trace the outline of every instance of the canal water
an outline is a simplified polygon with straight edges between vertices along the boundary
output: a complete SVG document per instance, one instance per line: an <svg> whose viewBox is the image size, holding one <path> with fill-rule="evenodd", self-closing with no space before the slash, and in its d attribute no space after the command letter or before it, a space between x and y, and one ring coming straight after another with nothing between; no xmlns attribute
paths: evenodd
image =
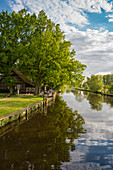
<svg viewBox="0 0 113 170"><path fill-rule="evenodd" d="M53 169L72 170L98 170L113 169L113 98L96 94L88 93L80 91L68 91L61 96L57 96L56 102L50 106L49 106L47 110L36 114L30 119L22 124L17 126L13 129L7 133L0 137L0 170L49 170Z"/></svg>

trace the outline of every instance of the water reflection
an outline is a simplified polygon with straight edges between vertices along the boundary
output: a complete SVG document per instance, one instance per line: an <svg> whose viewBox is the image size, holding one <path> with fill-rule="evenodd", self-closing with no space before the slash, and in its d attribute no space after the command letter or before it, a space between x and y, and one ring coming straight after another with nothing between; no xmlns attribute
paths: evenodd
<svg viewBox="0 0 113 170"><path fill-rule="evenodd" d="M66 93L62 94L63 98L67 103L73 110L77 109L85 119L85 128L87 129L87 133L86 134L81 136L78 140L74 141L76 146L76 150L75 151L70 153L70 154L72 158L71 162L67 163L64 163L62 167L63 170L77 169L79 170L83 169L98 170L108 170L108 169L112 170L113 168L113 107L112 109L113 103L113 97L110 97L91 93L83 92L76 91L76 92L68 94ZM80 98L82 98L82 102L79 101Z"/></svg>
<svg viewBox="0 0 113 170"><path fill-rule="evenodd" d="M91 109L94 110L101 111L103 106L102 101L103 103L103 99L101 95L99 94L92 94L94 95L90 94L89 94L87 98L87 101L88 99L90 106L91 104Z"/></svg>
<svg viewBox="0 0 113 170"><path fill-rule="evenodd" d="M79 138L81 134L87 133L86 132L86 130L82 127L85 122L82 116L76 111L73 112L62 99L60 96L57 96L57 99L55 104L49 107L48 106L47 114L43 114L43 112L39 114L36 115L31 119L20 126L17 127L13 130L2 137L0 139L0 169L4 170L5 169L33 169L40 170L61 169L60 167L63 161L64 162L69 162L71 158L70 155L70 151L74 151L75 149L75 145L74 140Z"/></svg>
<svg viewBox="0 0 113 170"><path fill-rule="evenodd" d="M89 107L93 110L101 111L103 107L103 103L106 103L110 105L110 108L113 108L113 97L108 96L94 93L92 93L84 91L79 91L75 90L77 91L70 91L75 95L75 99L79 102L83 102L84 99L88 100L91 107Z"/></svg>
<svg viewBox="0 0 113 170"><path fill-rule="evenodd" d="M101 95L101 94L90 93L85 91L73 91L71 92L75 95L75 99L79 102L83 102L84 99L88 100L91 107L89 107L93 110L101 111L103 107L103 104L102 103L104 102L108 104L110 104L111 107L113 107L113 101L112 99L110 103L110 97Z"/></svg>
<svg viewBox="0 0 113 170"><path fill-rule="evenodd" d="M78 102L82 102L84 99L84 95L83 97L82 91L80 91L74 90L76 91L72 91L75 96L75 98Z"/></svg>

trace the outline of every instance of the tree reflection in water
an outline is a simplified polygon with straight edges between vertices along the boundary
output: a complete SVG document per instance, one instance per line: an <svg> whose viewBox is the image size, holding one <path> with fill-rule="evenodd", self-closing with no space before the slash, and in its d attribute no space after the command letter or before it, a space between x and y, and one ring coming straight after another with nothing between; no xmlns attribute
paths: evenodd
<svg viewBox="0 0 113 170"><path fill-rule="evenodd" d="M101 111L103 106L102 102L104 102L104 100L103 96L99 94L91 93L84 91L78 91L74 90L76 91L72 91L75 96L75 97L78 102L82 102L84 99L85 98L88 100L92 110L94 110Z"/></svg>
<svg viewBox="0 0 113 170"><path fill-rule="evenodd" d="M71 151L75 150L75 146L73 141L79 137L81 133L86 133L85 128L84 130L83 125L85 122L83 118L77 111L73 112L62 99L59 95L57 98L55 104L49 107L48 106L47 114L43 114L43 112L34 116L33 118L28 121L0 138L0 169L32 169L41 170L60 169L60 165L64 162L69 162L70 160L70 149Z"/></svg>
<svg viewBox="0 0 113 170"><path fill-rule="evenodd" d="M75 95L75 97L78 102L82 102L84 99L83 93L84 92L75 90L71 92Z"/></svg>
<svg viewBox="0 0 113 170"><path fill-rule="evenodd" d="M103 97L99 94L89 94L87 98L87 101L88 99L91 106L91 109L94 110L101 111L103 106L102 101L103 103Z"/></svg>
<svg viewBox="0 0 113 170"><path fill-rule="evenodd" d="M113 108L113 97L108 96L104 96L104 102L110 105L110 108Z"/></svg>

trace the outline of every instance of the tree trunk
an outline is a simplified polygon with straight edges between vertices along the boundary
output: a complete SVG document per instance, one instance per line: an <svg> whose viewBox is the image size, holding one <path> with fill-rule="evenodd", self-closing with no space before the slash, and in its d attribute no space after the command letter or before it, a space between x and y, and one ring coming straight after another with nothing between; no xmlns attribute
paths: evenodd
<svg viewBox="0 0 113 170"><path fill-rule="evenodd" d="M13 92L13 87L11 87L10 89L10 93L12 96Z"/></svg>
<svg viewBox="0 0 113 170"><path fill-rule="evenodd" d="M37 95L38 89L38 85L36 85L35 88L35 95Z"/></svg>
<svg viewBox="0 0 113 170"><path fill-rule="evenodd" d="M40 86L38 86L38 94L40 94Z"/></svg>
<svg viewBox="0 0 113 170"><path fill-rule="evenodd" d="M39 77L37 76L35 88L35 95L40 94L40 86Z"/></svg>
<svg viewBox="0 0 113 170"><path fill-rule="evenodd" d="M35 88L35 95L40 94L40 85L36 85Z"/></svg>

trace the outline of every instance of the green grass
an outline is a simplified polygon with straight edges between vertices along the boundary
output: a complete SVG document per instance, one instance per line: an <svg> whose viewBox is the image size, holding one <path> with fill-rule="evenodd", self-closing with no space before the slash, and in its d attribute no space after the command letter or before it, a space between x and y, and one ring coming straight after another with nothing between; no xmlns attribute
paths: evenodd
<svg viewBox="0 0 113 170"><path fill-rule="evenodd" d="M10 98L3 100L0 101L0 117L2 117L7 114L12 113L14 113L22 110L22 108L27 107L32 104L39 103L44 99L42 97L32 96L21 96L23 97L15 98L10 99Z"/></svg>
<svg viewBox="0 0 113 170"><path fill-rule="evenodd" d="M3 93L0 93L0 99L1 99L5 98L3 97Z"/></svg>
<svg viewBox="0 0 113 170"><path fill-rule="evenodd" d="M31 99L38 99L39 100L43 98L41 97L37 97L36 95L32 96L28 96L24 95L20 98Z"/></svg>

